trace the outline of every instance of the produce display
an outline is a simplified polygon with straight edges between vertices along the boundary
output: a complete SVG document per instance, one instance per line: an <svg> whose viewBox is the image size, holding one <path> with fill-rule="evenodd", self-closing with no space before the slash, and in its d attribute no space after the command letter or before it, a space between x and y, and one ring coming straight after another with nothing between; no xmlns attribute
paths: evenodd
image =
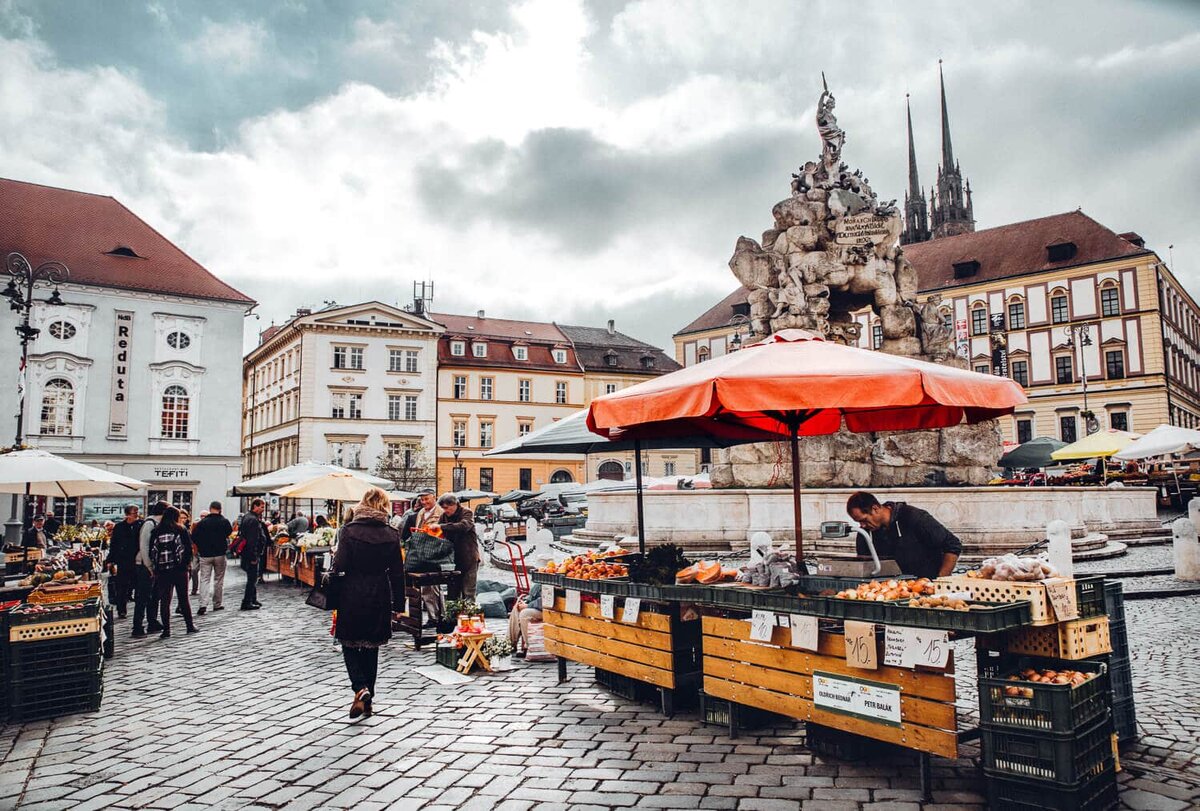
<svg viewBox="0 0 1200 811"><path fill-rule="evenodd" d="M663 586L673 585L676 581L676 574L691 565L691 561L684 557L681 549L676 544L664 544L648 551L644 557L634 558L628 565L630 579L635 583Z"/></svg>
<svg viewBox="0 0 1200 811"><path fill-rule="evenodd" d="M85 603L67 603L40 604L23 604L11 609L11 613L15 615L51 615L71 610L77 610L85 608ZM53 617L47 616L48 620Z"/></svg>
<svg viewBox="0 0 1200 811"><path fill-rule="evenodd" d="M1086 673L1074 670L1061 670L1057 671L1048 669L1038 670L1028 668L1017 674L1008 675L1007 680L1017 682L1024 681L1044 684L1079 686L1097 674L1091 673ZM1034 698L1034 688L1013 685L1004 687L1004 695L1010 697L1017 697Z"/></svg>
<svg viewBox="0 0 1200 811"><path fill-rule="evenodd" d="M683 569L676 573L676 582L680 584L694 583L703 584L711 584L721 582L732 582L739 576L739 569L724 569L718 561L701 561Z"/></svg>
<svg viewBox="0 0 1200 811"><path fill-rule="evenodd" d="M546 573L559 574L573 578L587 580L597 580L628 576L629 572L626 565L614 562L606 561L605 557L614 557L610 553L589 553L568 558L561 563L556 563L552 561L539 571Z"/></svg>
<svg viewBox="0 0 1200 811"><path fill-rule="evenodd" d="M945 595L934 595L932 596L921 596L910 598L907 604L910 607L945 609L963 611L969 610L971 606L967 601Z"/></svg>
<svg viewBox="0 0 1200 811"><path fill-rule="evenodd" d="M843 599L882 602L908 599L933 594L935 590L928 578L919 578L914 580L902 580L872 581L859 584L856 588L839 591L833 597Z"/></svg>
<svg viewBox="0 0 1200 811"><path fill-rule="evenodd" d="M784 588L798 584L803 571L792 554L780 552L772 552L766 556L764 560L752 566L743 567L737 578L737 582L763 587Z"/></svg>
<svg viewBox="0 0 1200 811"><path fill-rule="evenodd" d="M986 579L1004 581L1032 582L1060 576L1057 569L1047 561L1041 558L1032 556L1018 557L1012 553L999 557L990 558L982 562L980 569L967 572L966 577L974 579Z"/></svg>
<svg viewBox="0 0 1200 811"><path fill-rule="evenodd" d="M332 547L336 536L336 530L332 527L321 527L311 532L300 534L295 543L303 549L320 549Z"/></svg>

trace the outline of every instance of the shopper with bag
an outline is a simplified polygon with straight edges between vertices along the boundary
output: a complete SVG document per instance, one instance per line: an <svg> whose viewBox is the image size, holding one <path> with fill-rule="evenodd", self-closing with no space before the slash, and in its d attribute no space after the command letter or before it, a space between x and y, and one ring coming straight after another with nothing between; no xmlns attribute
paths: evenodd
<svg viewBox="0 0 1200 811"><path fill-rule="evenodd" d="M479 545L477 539L473 513L461 505L457 497L451 493L445 493L438 500L438 506L442 508L442 514L439 520L442 529L454 548L455 569L460 572L460 578L449 587L449 596L452 600L461 598L472 601L476 598L476 586L480 560Z"/></svg>
<svg viewBox="0 0 1200 811"><path fill-rule="evenodd" d="M391 639L393 614L404 609L403 567L398 531L389 526L390 502L386 491L371 487L354 508L353 519L343 527L333 566L333 576L340 578L337 590L337 614L335 634L342 646L343 656L354 697L349 713L351 719L371 716L378 668L378 648Z"/></svg>
<svg viewBox="0 0 1200 811"><path fill-rule="evenodd" d="M161 638L170 638L171 594L176 593L188 634L196 632L188 597L189 571L192 555L192 541L187 528L180 523L181 512L173 506L165 509L161 520L152 532L150 542L150 555L154 570L154 581L155 595L159 603L162 628Z"/></svg>

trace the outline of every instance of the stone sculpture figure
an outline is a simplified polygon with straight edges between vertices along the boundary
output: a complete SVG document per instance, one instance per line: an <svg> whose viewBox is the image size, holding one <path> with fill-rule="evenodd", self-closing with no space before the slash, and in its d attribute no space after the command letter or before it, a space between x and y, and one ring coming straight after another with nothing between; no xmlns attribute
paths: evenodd
<svg viewBox="0 0 1200 811"><path fill-rule="evenodd" d="M953 332L943 319L940 306L942 301L941 294L930 294L924 303L914 305L914 312L917 316L922 353L932 359L941 360L954 356Z"/></svg>
<svg viewBox="0 0 1200 811"><path fill-rule="evenodd" d="M836 102L835 98L829 90L826 83L817 105L816 118L817 128L823 143L822 152L822 162L826 173L830 176L834 176L841 164L841 154L845 139L845 132L838 126L836 117L833 112Z"/></svg>

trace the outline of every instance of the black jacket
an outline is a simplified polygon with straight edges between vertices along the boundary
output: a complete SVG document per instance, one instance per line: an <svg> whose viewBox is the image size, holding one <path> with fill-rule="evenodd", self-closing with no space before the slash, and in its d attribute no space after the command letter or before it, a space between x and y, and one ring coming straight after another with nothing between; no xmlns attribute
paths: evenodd
<svg viewBox="0 0 1200 811"><path fill-rule="evenodd" d="M142 523L141 519L131 524L123 520L114 526L110 540L110 546L108 555L105 561L106 565L116 565L119 574L132 574L139 547L139 534Z"/></svg>
<svg viewBox="0 0 1200 811"><path fill-rule="evenodd" d="M391 612L404 610L403 569L398 532L386 523L372 518L355 519L343 527L333 566L335 572L343 573L337 613L336 637L350 647L376 647L385 643L391 638Z"/></svg>
<svg viewBox="0 0 1200 811"><path fill-rule="evenodd" d="M239 521L238 533L240 538L245 538L245 544L241 556L241 568L247 571L251 571L255 569L261 556L265 551L270 541L266 528L259 516L251 511L244 514Z"/></svg>
<svg viewBox="0 0 1200 811"><path fill-rule="evenodd" d="M48 528L48 520L40 531L44 536L47 543L43 543L38 536L39 530L32 526L24 530L22 538L22 546L28 548L30 547L43 548L48 544L52 536Z"/></svg>
<svg viewBox="0 0 1200 811"><path fill-rule="evenodd" d="M439 520L445 536L453 545L455 552L455 567L461 572L480 561L479 547L476 536L474 518L472 511L460 505L453 518L443 512Z"/></svg>
<svg viewBox="0 0 1200 811"><path fill-rule="evenodd" d="M399 529L401 541L405 543L416 529L416 518L419 510L411 508L403 514Z"/></svg>
<svg viewBox="0 0 1200 811"><path fill-rule="evenodd" d="M925 511L902 502L887 502L883 505L892 509L892 519L888 525L872 532L872 538L879 558L894 558L902 572L913 576L933 578L938 576L943 557L946 553L961 554L962 542L931 515ZM870 554L865 543L860 536L857 542L858 555Z"/></svg>
<svg viewBox="0 0 1200 811"><path fill-rule="evenodd" d="M192 559L192 543L190 535L186 528L178 525L166 526L160 522L152 531L150 547L152 560L155 556L154 551L156 542L161 538L175 535L179 536L182 543L182 556L177 567L169 571L185 571L189 566ZM155 562L155 575L162 574Z"/></svg>
<svg viewBox="0 0 1200 811"><path fill-rule="evenodd" d="M228 540L232 532L232 525L224 516L218 513L211 513L199 521L192 532L192 539L196 546L200 557L215 557L224 556L228 548Z"/></svg>

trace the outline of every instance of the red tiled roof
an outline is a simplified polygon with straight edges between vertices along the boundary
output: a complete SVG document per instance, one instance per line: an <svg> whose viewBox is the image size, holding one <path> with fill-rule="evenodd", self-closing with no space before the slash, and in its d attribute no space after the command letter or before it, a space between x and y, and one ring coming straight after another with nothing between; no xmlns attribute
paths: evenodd
<svg viewBox="0 0 1200 811"><path fill-rule="evenodd" d="M1143 255L1150 252L1112 231L1079 210L905 246L904 253L918 273L919 289L923 292L1081 265L1129 256ZM1062 262L1048 262L1047 246L1066 242L1075 243L1076 254ZM975 274L959 279L954 278L954 263L979 261L979 267Z"/></svg>
<svg viewBox="0 0 1200 811"><path fill-rule="evenodd" d="M112 197L0 178L0 257L14 251L22 253L34 266L52 259L68 266L71 283L251 304L256 302L216 277ZM137 256L115 256L108 253L123 245Z"/></svg>
<svg viewBox="0 0 1200 811"><path fill-rule="evenodd" d="M428 318L446 327L446 331L437 344L439 365L558 372L565 374L578 374L582 371L574 350L568 338L552 323L433 313L427 313ZM470 344L475 339L480 339L487 343L487 357L475 357ZM451 343L456 340L467 341L466 355L451 355ZM528 360L520 361L515 358L511 347L518 344L526 346ZM552 351L555 347L567 351L567 363L555 363Z"/></svg>
<svg viewBox="0 0 1200 811"><path fill-rule="evenodd" d="M722 328L729 326L729 321L735 313L735 305L745 304L748 300L749 289L739 285L737 289L678 332L677 334L684 334Z"/></svg>
<svg viewBox="0 0 1200 811"><path fill-rule="evenodd" d="M476 335L489 337L517 339L528 341L545 341L569 345L568 339L554 324L545 322L524 321L450 314L428 313L428 318L445 326L448 334L452 333L468 336Z"/></svg>

